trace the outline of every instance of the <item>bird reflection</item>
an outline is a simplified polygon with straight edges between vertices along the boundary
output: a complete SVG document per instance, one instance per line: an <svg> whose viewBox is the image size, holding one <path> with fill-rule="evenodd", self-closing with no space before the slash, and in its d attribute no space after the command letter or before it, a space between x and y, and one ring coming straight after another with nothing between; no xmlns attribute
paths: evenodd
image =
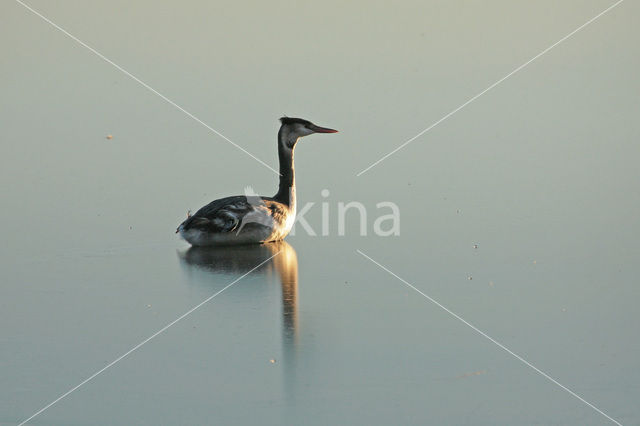
<svg viewBox="0 0 640 426"><path fill-rule="evenodd" d="M216 247L192 247L182 254L182 259L186 264L216 273L239 275L249 272L258 265L272 257L272 259L251 273L268 275L275 271L280 279L282 291L283 335L283 341L285 357L290 356L291 348L295 347L298 337L297 291L298 285L298 264L296 252L291 245L284 241L280 241L259 245Z"/></svg>

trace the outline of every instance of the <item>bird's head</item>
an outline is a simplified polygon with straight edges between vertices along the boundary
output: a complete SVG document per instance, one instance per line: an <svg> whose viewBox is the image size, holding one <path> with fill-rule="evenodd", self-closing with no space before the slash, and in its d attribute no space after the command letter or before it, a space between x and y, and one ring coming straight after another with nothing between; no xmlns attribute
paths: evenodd
<svg viewBox="0 0 640 426"><path fill-rule="evenodd" d="M285 142L289 148L293 148L298 138L310 135L316 133L337 133L338 131L333 129L321 127L314 124L309 121L300 118L282 117L280 120L282 124L280 130L280 132L284 138Z"/></svg>

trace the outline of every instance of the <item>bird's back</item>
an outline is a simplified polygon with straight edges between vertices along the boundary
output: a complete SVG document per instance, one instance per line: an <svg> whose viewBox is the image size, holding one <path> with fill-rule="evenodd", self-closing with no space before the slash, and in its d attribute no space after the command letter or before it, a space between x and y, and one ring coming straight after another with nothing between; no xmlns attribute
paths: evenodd
<svg viewBox="0 0 640 426"><path fill-rule="evenodd" d="M196 213L185 220L177 229L183 238L194 245L215 245L260 243L284 238L290 229L288 217L291 213L286 205L278 202L270 197L248 196L232 196L212 201L200 209Z"/></svg>

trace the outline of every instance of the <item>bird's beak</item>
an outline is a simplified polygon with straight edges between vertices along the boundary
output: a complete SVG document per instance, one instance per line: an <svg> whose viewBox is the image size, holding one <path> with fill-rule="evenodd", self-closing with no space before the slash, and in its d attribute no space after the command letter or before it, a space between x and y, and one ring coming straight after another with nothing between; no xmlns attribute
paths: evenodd
<svg viewBox="0 0 640 426"><path fill-rule="evenodd" d="M322 127L314 125L315 124L311 124L307 126L308 128L316 133L337 133L338 131L333 129L327 128Z"/></svg>

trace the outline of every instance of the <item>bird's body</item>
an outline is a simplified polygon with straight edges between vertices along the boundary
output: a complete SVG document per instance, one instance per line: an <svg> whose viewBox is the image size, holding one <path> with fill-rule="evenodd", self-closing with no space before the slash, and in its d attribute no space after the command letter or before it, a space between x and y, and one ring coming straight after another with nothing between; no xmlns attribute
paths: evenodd
<svg viewBox="0 0 640 426"><path fill-rule="evenodd" d="M280 166L280 186L277 194L272 197L264 197L253 194L249 187L245 192L245 195L228 197L216 200L201 208L181 224L176 231L187 241L195 246L209 246L239 244L251 244L282 240L287 236L294 224L296 212L296 194L294 174L293 153L295 145L300 137L315 133L335 133L335 130L319 127L305 120L285 117L281 119L282 125L278 134L278 147Z"/></svg>
<svg viewBox="0 0 640 426"><path fill-rule="evenodd" d="M258 243L281 240L288 234L292 227L295 219L295 204L291 207L275 200L271 197L260 197L260 203L256 204L247 201L247 196L233 196L214 201L203 207L181 224L178 229L183 238L195 246L203 246Z"/></svg>

